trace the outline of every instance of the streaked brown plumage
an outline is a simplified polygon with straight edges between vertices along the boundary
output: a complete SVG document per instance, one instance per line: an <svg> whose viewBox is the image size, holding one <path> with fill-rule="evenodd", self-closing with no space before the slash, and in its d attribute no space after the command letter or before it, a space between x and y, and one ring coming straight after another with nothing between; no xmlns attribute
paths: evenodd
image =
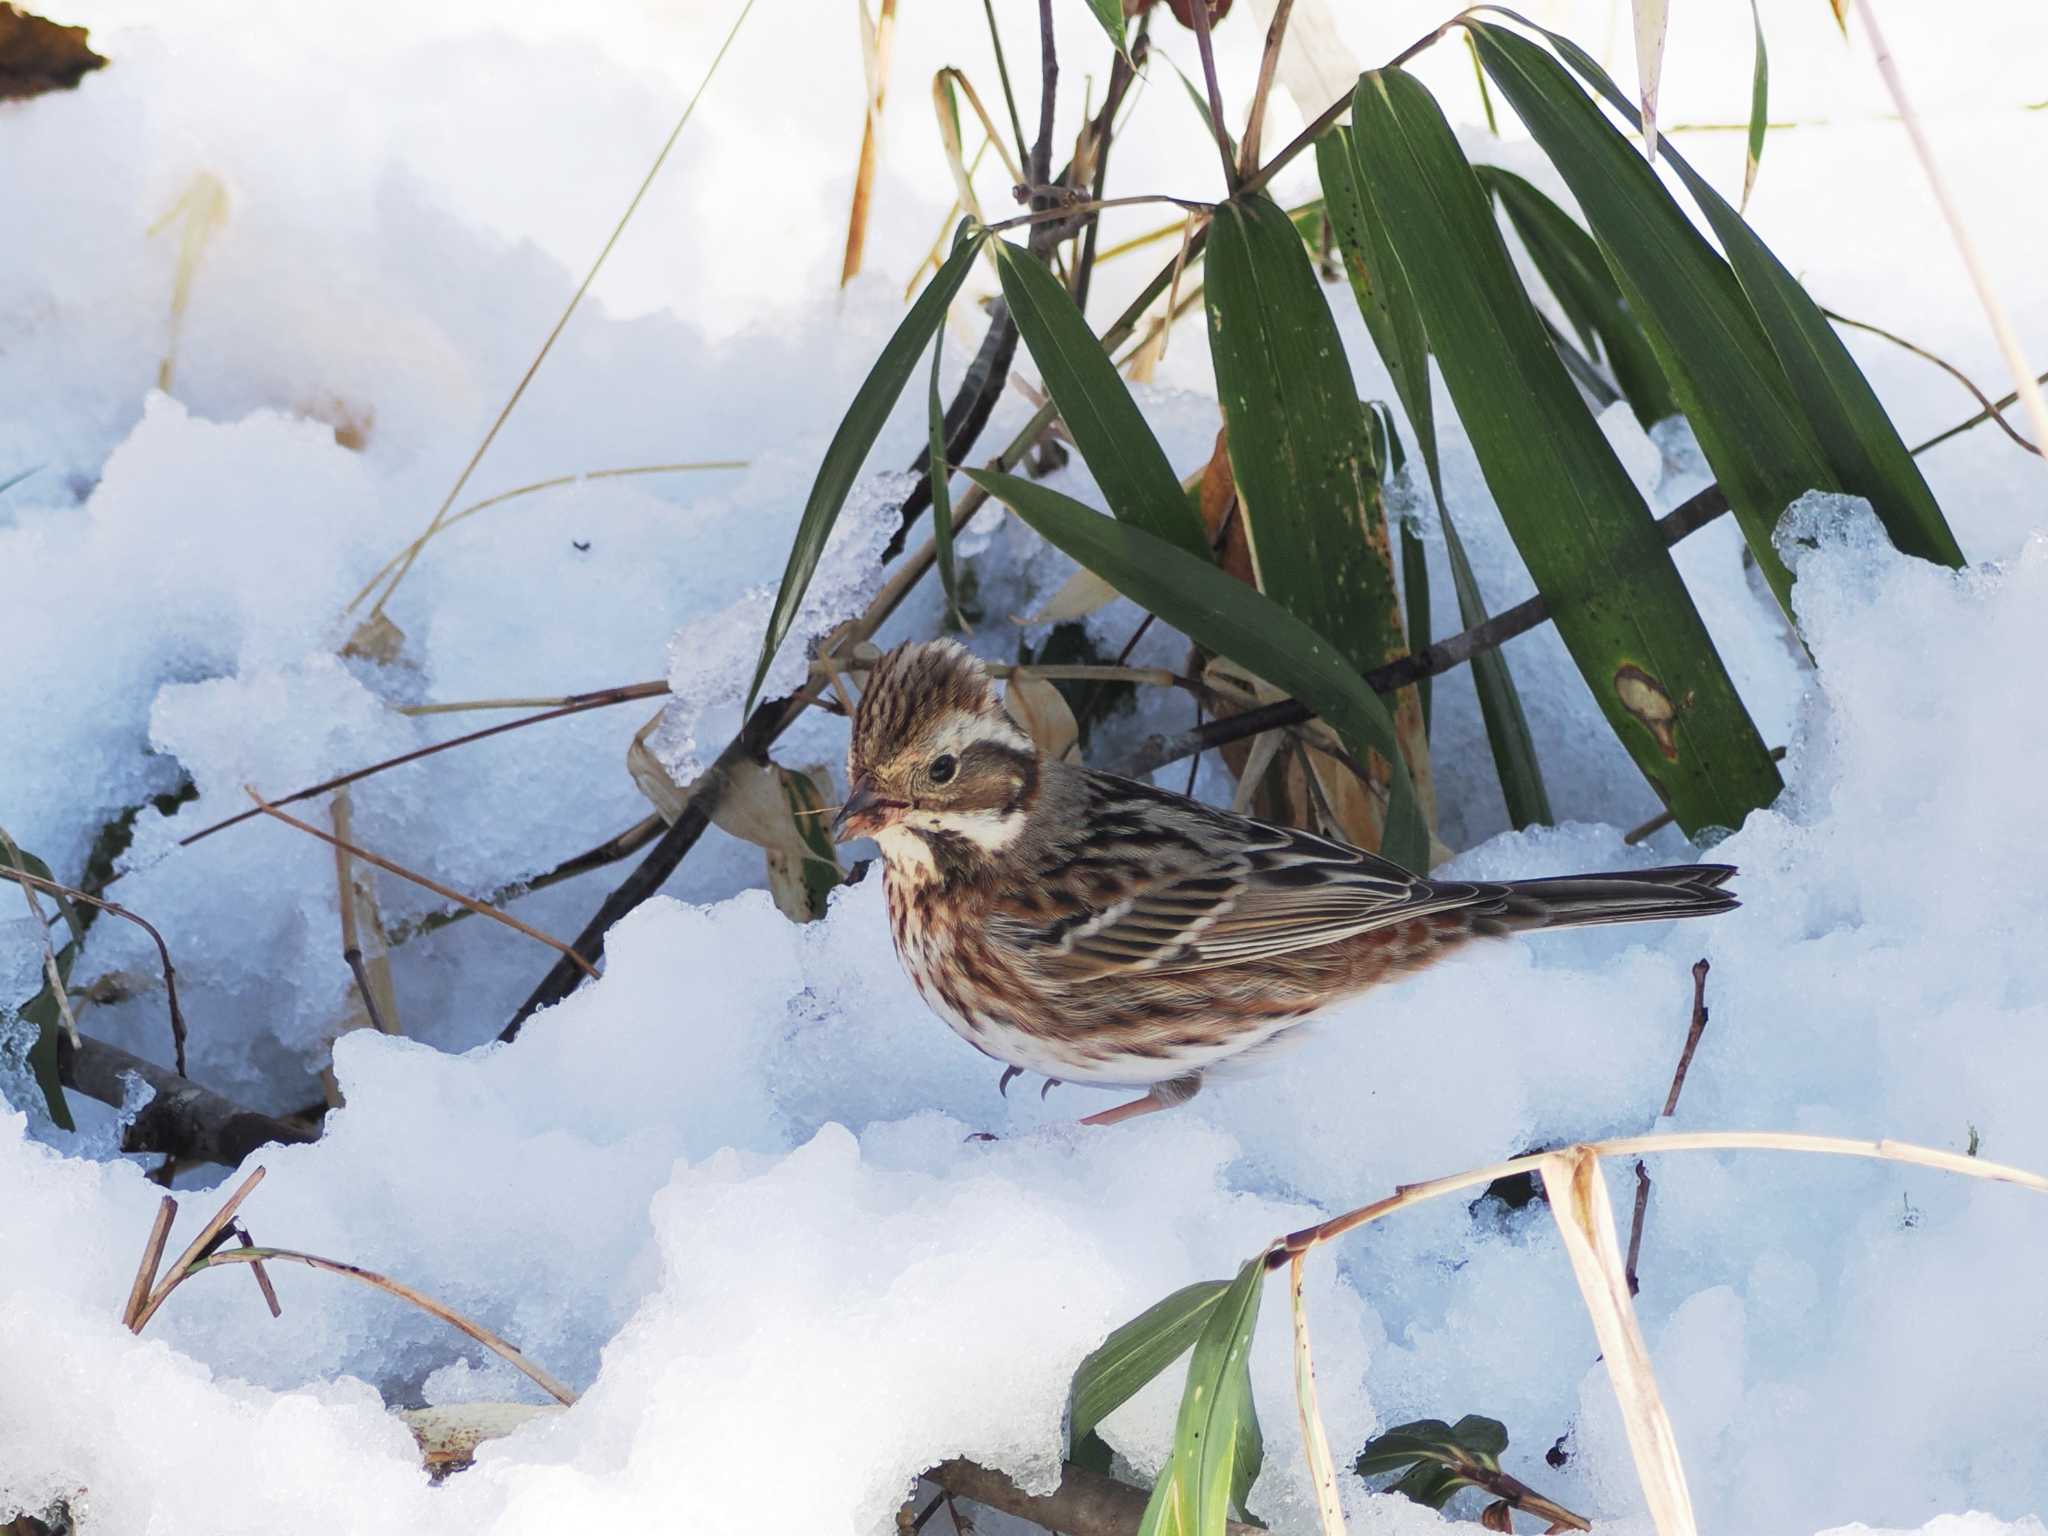
<svg viewBox="0 0 2048 1536"><path fill-rule="evenodd" d="M1261 1047L1316 1010L1433 962L1472 939L1547 927L1705 915L1734 908L1729 865L1704 865L1503 883L1425 881L1374 855L1306 832L1252 821L1151 786L1042 757L1003 709L982 666L956 642L899 646L872 670L855 717L849 755L850 790L834 836L874 835L884 852L889 915L898 954L920 994L965 1040L1007 1066L1066 1081L1147 1088L1145 1097L1084 1121L1101 1124L1185 1101L1215 1065Z"/></svg>

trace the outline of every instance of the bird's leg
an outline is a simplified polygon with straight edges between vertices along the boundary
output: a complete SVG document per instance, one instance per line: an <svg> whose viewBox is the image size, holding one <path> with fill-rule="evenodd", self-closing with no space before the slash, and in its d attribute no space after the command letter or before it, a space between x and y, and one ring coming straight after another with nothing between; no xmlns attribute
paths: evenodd
<svg viewBox="0 0 2048 1536"><path fill-rule="evenodd" d="M1078 1123L1084 1126L1107 1126L1148 1114L1177 1107L1195 1096L1203 1083L1199 1073L1157 1084L1143 1097L1081 1119Z"/></svg>

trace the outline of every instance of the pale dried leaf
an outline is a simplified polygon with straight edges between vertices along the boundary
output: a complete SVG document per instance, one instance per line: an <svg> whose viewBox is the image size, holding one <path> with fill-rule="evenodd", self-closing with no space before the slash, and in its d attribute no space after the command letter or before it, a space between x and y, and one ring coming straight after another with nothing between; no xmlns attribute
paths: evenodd
<svg viewBox="0 0 2048 1536"><path fill-rule="evenodd" d="M1342 37L1328 0L1294 0L1280 51L1275 79L1296 105L1304 121L1313 120L1337 100L1349 97L1363 68ZM1252 8L1263 32L1273 23L1277 0L1253 0Z"/></svg>
<svg viewBox="0 0 2048 1536"><path fill-rule="evenodd" d="M1345 1536L1346 1526L1338 1493L1337 1475L1319 1409L1308 1324L1303 1295L1303 1274L1305 1253L1296 1253L1291 1260L1289 1287L1294 1329L1294 1362L1297 1405L1302 1427L1304 1451L1313 1485L1324 1536Z"/></svg>
<svg viewBox="0 0 2048 1536"><path fill-rule="evenodd" d="M1078 620L1098 611L1120 596L1115 588L1092 571L1082 568L1076 570L1038 610L1018 621L1023 627L1038 626Z"/></svg>
<svg viewBox="0 0 2048 1536"><path fill-rule="evenodd" d="M1654 163L1657 147L1656 110L1668 19L1668 0L1632 0L1634 30L1641 109L1641 121L1647 156Z"/></svg>
<svg viewBox="0 0 2048 1536"><path fill-rule="evenodd" d="M343 648L341 655L360 658L386 665L399 661L405 642L404 632L384 614L377 613L359 625Z"/></svg>
<svg viewBox="0 0 2048 1536"><path fill-rule="evenodd" d="M152 237L175 225L179 234L171 307L169 344L159 367L157 387L165 392L171 390L179 341L192 287L199 265L212 236L228 221L229 199L225 184L210 172L202 170L193 174L179 198L147 231Z"/></svg>
<svg viewBox="0 0 2048 1536"><path fill-rule="evenodd" d="M658 712L634 736L627 753L627 769L637 786L667 823L673 825L683 812L689 797L689 789L677 783L647 745L647 739L660 723L662 712Z"/></svg>
<svg viewBox="0 0 2048 1536"><path fill-rule="evenodd" d="M1005 686L1003 702L1006 710L1019 726L1024 729L1045 756L1054 760L1068 760L1076 755L1079 733L1075 717L1065 698L1053 684L1022 667L1012 672Z"/></svg>
<svg viewBox="0 0 2048 1536"><path fill-rule="evenodd" d="M796 922L812 921L823 915L829 890L844 881L844 872L829 837L829 807L816 785L831 782L828 770L820 766L806 772L744 760L724 771L724 787L713 803L709 819L722 831L762 848L766 858L767 884L779 910ZM648 747L647 739L659 721L659 714L636 733L627 755L628 772L665 821L674 824L703 780L680 786Z"/></svg>
<svg viewBox="0 0 2048 1536"><path fill-rule="evenodd" d="M1695 1536L1697 1528L1673 1429L1661 1400L1626 1279L1624 1257L1617 1239L1612 1210L1597 1150L1582 1144L1543 1156L1538 1165L1551 1209L1589 1313L1622 1415L1640 1481L1658 1536Z"/></svg>
<svg viewBox="0 0 2048 1536"><path fill-rule="evenodd" d="M426 1407L400 1411L399 1416L413 1434L428 1470L443 1475L472 1465L477 1447L487 1441L504 1437L538 1417L561 1412L560 1404L539 1405L507 1402L480 1402Z"/></svg>

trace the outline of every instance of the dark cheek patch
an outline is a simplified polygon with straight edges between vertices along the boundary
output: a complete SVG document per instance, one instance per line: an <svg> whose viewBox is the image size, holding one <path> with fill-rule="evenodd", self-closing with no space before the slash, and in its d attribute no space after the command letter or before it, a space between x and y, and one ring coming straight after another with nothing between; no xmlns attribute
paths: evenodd
<svg viewBox="0 0 2048 1536"><path fill-rule="evenodd" d="M992 742L977 742L962 755L959 771L951 784L919 797L935 810L1008 812L1016 807L1036 777L1036 765L1027 754Z"/></svg>

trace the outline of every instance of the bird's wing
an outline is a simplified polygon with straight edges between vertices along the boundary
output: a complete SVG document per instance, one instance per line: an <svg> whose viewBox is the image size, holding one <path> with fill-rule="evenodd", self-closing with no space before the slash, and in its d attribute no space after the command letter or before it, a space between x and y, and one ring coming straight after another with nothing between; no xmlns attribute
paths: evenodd
<svg viewBox="0 0 2048 1536"><path fill-rule="evenodd" d="M1226 815L1144 786L1111 780L1117 798L1097 807L1098 834L1063 866L1049 872L1041 889L1089 893L1048 922L1042 915L998 915L988 934L1049 984L1072 985L1125 972L1173 973L1237 965L1336 943L1370 930L1482 898L1481 887L1423 881L1376 855L1300 831Z"/></svg>

